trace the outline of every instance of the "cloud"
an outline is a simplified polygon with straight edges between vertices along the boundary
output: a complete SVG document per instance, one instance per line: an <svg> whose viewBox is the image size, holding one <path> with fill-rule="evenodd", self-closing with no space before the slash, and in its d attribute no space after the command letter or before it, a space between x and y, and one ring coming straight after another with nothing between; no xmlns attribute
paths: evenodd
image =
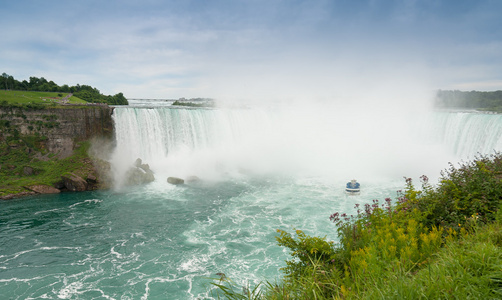
<svg viewBox="0 0 502 300"><path fill-rule="evenodd" d="M6 72L21 80L29 76L43 76L62 84L90 84L109 94L123 87L126 96L137 97L141 95L172 98L197 96L218 97L306 97L310 92L323 98L378 88L395 82L408 87L440 88L473 82L497 82L502 76L496 66L501 64L500 25L496 12L497 4L485 1L468 4L452 4L432 1L410 1L400 2L376 0L359 2L321 1L212 1L204 2L150 1L139 4L133 1L79 2L40 5L35 0L31 6L8 4L8 12L0 12L0 22L10 29L0 32L3 43L0 52L0 62ZM44 12L55 10L58 18L46 18Z"/></svg>

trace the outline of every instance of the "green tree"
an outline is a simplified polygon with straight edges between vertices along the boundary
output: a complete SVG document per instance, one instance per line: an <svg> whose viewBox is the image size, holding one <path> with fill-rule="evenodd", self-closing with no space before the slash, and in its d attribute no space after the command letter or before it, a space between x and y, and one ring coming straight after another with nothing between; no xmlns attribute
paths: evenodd
<svg viewBox="0 0 502 300"><path fill-rule="evenodd" d="M6 89L8 89L8 83L7 83L9 75L4 72L3 74L2 72L2 85L0 85Z"/></svg>

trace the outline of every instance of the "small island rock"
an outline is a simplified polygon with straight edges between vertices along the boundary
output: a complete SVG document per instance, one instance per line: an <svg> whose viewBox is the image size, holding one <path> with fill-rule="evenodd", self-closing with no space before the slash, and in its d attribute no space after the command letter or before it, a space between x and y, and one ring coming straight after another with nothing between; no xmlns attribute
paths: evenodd
<svg viewBox="0 0 502 300"><path fill-rule="evenodd" d="M180 178L174 177L168 177L167 180L167 182L171 184L176 185L184 184L184 180Z"/></svg>

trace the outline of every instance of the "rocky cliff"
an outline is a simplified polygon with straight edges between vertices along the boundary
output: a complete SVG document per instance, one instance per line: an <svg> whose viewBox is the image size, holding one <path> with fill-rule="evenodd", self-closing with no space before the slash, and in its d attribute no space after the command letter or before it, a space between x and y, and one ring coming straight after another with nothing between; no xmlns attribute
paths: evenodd
<svg viewBox="0 0 502 300"><path fill-rule="evenodd" d="M106 159L113 146L113 108L103 105L74 106L70 105L38 109L31 109L27 107L0 107L0 199L4 199L37 193L53 193L63 191L75 191L92 190L107 187L111 181L110 174L110 166Z"/></svg>
<svg viewBox="0 0 502 300"><path fill-rule="evenodd" d="M17 108L0 108L0 119L3 123L5 127L13 128L18 131L20 135L37 135L45 137L44 147L50 152L56 154L61 158L65 158L72 154L74 148L77 142L90 139L92 137L100 137L111 138L113 134L113 123L112 116L113 108L104 105L78 106L67 105L59 108L47 108L39 110L33 110ZM11 135L15 133L14 130L4 131Z"/></svg>

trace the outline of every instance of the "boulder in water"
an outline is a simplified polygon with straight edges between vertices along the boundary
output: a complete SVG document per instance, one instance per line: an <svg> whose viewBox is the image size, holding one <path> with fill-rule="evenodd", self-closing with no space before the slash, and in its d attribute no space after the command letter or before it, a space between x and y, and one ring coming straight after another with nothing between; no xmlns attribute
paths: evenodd
<svg viewBox="0 0 502 300"><path fill-rule="evenodd" d="M94 184L98 183L98 181L97 177L93 174L88 174L86 181L90 184Z"/></svg>
<svg viewBox="0 0 502 300"><path fill-rule="evenodd" d="M142 163L142 159L141 158L137 158L134 164L135 167L140 167Z"/></svg>
<svg viewBox="0 0 502 300"><path fill-rule="evenodd" d="M126 172L125 177L125 185L138 185L148 183L154 181L155 179L153 172L150 168L148 164L143 164L141 159L139 157L130 169Z"/></svg>
<svg viewBox="0 0 502 300"><path fill-rule="evenodd" d="M140 168L147 172L150 171L150 168L148 164L144 164L142 163L142 159L138 158L137 158L134 164L135 167Z"/></svg>
<svg viewBox="0 0 502 300"><path fill-rule="evenodd" d="M174 177L168 177L167 180L168 183L175 185L179 185L184 184L184 180L180 178Z"/></svg>
<svg viewBox="0 0 502 300"><path fill-rule="evenodd" d="M150 170L149 164L142 164L138 167L144 170L146 172L150 172L154 173Z"/></svg>
<svg viewBox="0 0 502 300"><path fill-rule="evenodd" d="M77 175L73 173L67 173L61 177L64 183L64 186L70 191L86 191L87 189L87 183L84 179Z"/></svg>
<svg viewBox="0 0 502 300"><path fill-rule="evenodd" d="M153 172L149 171L149 172L143 170L142 168L132 167L126 172L125 177L125 184L128 185L138 185L148 183L154 181L155 179Z"/></svg>

